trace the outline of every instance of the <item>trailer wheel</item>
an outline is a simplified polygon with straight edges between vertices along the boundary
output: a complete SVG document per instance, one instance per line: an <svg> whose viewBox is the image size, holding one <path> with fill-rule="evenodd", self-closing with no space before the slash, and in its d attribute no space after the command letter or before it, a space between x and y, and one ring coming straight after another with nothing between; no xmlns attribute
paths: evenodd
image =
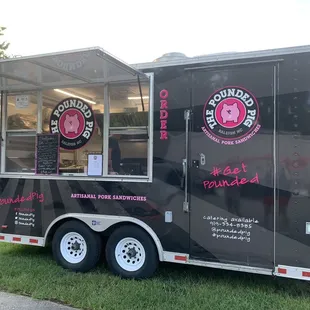
<svg viewBox="0 0 310 310"><path fill-rule="evenodd" d="M95 267L99 260L102 248L100 236L94 232L84 224L78 221L69 221L60 226L57 230L53 238L52 246L53 254L55 261L64 268L79 272L86 272Z"/></svg>
<svg viewBox="0 0 310 310"><path fill-rule="evenodd" d="M132 278L137 279L148 278L152 276L156 270L158 265L158 253L153 241L145 231L135 226L128 225L119 228L112 233L107 242L106 247L106 260L110 269L114 274L124 278Z"/></svg>

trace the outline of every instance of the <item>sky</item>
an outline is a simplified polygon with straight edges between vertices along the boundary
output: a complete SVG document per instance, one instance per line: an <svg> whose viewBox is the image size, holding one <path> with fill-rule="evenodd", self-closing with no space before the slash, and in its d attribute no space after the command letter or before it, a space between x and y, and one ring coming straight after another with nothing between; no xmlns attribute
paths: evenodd
<svg viewBox="0 0 310 310"><path fill-rule="evenodd" d="M1 0L0 26L8 27L3 38L11 43L9 54L26 56L88 47L99 46L126 62L131 64L152 61L165 53L172 52L181 52L190 57L209 54L234 51L238 52L304 45L310 45L310 0L195 0L158 0L154 1L146 0L51 0Z"/></svg>

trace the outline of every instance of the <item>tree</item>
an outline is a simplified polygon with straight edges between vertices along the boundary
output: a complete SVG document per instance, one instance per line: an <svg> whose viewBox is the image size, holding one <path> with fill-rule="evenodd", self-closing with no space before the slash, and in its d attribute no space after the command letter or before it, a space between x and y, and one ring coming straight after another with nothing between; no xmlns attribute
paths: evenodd
<svg viewBox="0 0 310 310"><path fill-rule="evenodd" d="M10 44L10 43L3 41L5 42L0 43L0 59L4 58L8 58L8 55L5 53L8 48ZM6 29L6 27L1 27L0 25L0 36L2 36L5 34L3 33Z"/></svg>

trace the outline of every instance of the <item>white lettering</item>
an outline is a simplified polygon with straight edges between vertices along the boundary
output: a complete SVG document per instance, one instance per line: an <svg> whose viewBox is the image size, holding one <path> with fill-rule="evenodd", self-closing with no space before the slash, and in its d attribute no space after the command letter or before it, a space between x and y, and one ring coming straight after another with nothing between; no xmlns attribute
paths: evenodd
<svg viewBox="0 0 310 310"><path fill-rule="evenodd" d="M209 105L210 105L214 107L216 107L215 101L213 99L209 101Z"/></svg>
<svg viewBox="0 0 310 310"><path fill-rule="evenodd" d="M254 102L252 98L248 99L250 100L244 101L247 106L250 107L254 104Z"/></svg>
<svg viewBox="0 0 310 310"><path fill-rule="evenodd" d="M80 111L83 106L85 104L83 102L79 100L76 106L76 109L77 107Z"/></svg>
<svg viewBox="0 0 310 310"><path fill-rule="evenodd" d="M217 124L217 123L214 117L214 111L212 110L206 110L206 117L207 115L206 120L207 122L209 127L213 130L214 128ZM209 117L207 116L210 115Z"/></svg>
<svg viewBox="0 0 310 310"><path fill-rule="evenodd" d="M76 107L76 99L70 99L70 107Z"/></svg>
<svg viewBox="0 0 310 310"><path fill-rule="evenodd" d="M64 104L64 105L66 109L69 108L69 101L68 100L62 103Z"/></svg>
<svg viewBox="0 0 310 310"><path fill-rule="evenodd" d="M90 118L91 116L91 111L89 110L85 113L84 112L84 116L87 118Z"/></svg>
<svg viewBox="0 0 310 310"><path fill-rule="evenodd" d="M88 108L85 104L84 105L81 110L84 114Z"/></svg>
<svg viewBox="0 0 310 310"><path fill-rule="evenodd" d="M90 137L90 132L86 130L88 130L88 128L86 128L83 134L83 137L87 139L91 138Z"/></svg>
<svg viewBox="0 0 310 310"><path fill-rule="evenodd" d="M214 100L217 102L221 100L221 95L220 94L217 94L214 96Z"/></svg>
<svg viewBox="0 0 310 310"><path fill-rule="evenodd" d="M248 114L255 117L256 115L256 110L248 110Z"/></svg>
<svg viewBox="0 0 310 310"><path fill-rule="evenodd" d="M75 108L81 110L79 111L83 112L84 117L89 119L92 115L91 110L85 103L79 100L74 99L70 99L63 102L62 104L58 105L57 109L53 112L53 115L57 116L57 118L59 118L61 113L65 111L65 109L71 108Z"/></svg>
<svg viewBox="0 0 310 310"><path fill-rule="evenodd" d="M241 99L244 101L245 101L250 97L249 94L245 93Z"/></svg>
<svg viewBox="0 0 310 310"><path fill-rule="evenodd" d="M63 112L65 108L64 105L59 105L58 107L58 111L61 112Z"/></svg>
<svg viewBox="0 0 310 310"><path fill-rule="evenodd" d="M234 97L235 95L235 89L228 89L228 96L230 97Z"/></svg>
<svg viewBox="0 0 310 310"><path fill-rule="evenodd" d="M87 121L86 124L86 126L90 126L88 127L93 128L93 124L95 123Z"/></svg>
<svg viewBox="0 0 310 310"><path fill-rule="evenodd" d="M60 114L58 110L55 110L53 114L57 116L59 119L60 115Z"/></svg>
<svg viewBox="0 0 310 310"><path fill-rule="evenodd" d="M235 97L240 98L242 98L243 94L244 94L242 90L238 89L236 94Z"/></svg>
<svg viewBox="0 0 310 310"><path fill-rule="evenodd" d="M226 98L227 96L227 90L224 90L220 91L220 93L221 97L222 95L222 98Z"/></svg>

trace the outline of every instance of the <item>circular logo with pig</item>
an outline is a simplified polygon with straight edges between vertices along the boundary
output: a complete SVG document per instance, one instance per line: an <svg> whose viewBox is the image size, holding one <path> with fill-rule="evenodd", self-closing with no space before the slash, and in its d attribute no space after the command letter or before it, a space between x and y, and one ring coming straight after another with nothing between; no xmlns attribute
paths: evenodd
<svg viewBox="0 0 310 310"><path fill-rule="evenodd" d="M91 107L84 101L78 98L68 98L62 101L56 106L52 112L50 119L50 130L52 134L60 133L60 147L64 149L71 150L79 149L80 148L87 144L91 137L95 128L95 119L93 111Z"/></svg>
<svg viewBox="0 0 310 310"><path fill-rule="evenodd" d="M226 145L233 145L242 143L253 137L257 133L261 126L258 124L259 112L259 108L257 100L248 90L240 87L225 87L212 94L205 104L203 114L204 125L202 129L209 138L215 142Z"/></svg>

